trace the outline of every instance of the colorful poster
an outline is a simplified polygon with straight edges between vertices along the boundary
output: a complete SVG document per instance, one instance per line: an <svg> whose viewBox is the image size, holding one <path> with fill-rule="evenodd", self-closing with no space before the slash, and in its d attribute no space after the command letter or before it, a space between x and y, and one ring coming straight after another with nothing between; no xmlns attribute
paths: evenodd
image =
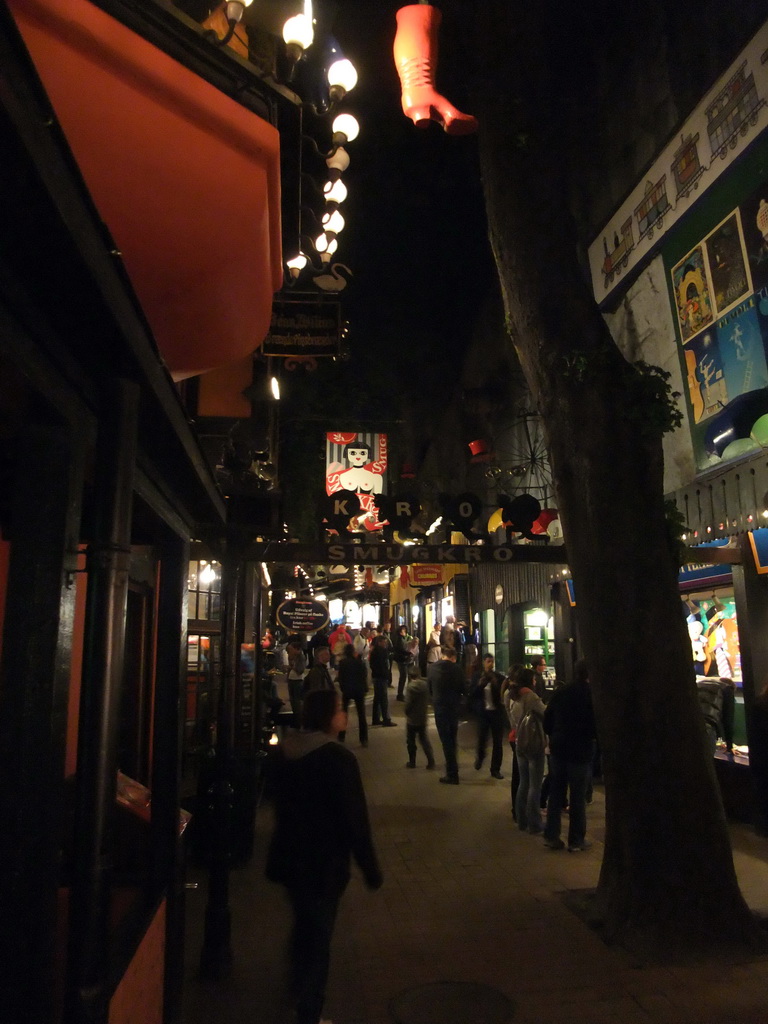
<svg viewBox="0 0 768 1024"><path fill-rule="evenodd" d="M687 382L692 439L698 470L706 470L728 460L755 453L768 446L768 184L764 181L700 241L681 261L669 261L672 299L676 307L681 355ZM694 330L709 315L709 322Z"/></svg>
<svg viewBox="0 0 768 1024"><path fill-rule="evenodd" d="M764 316L768 316L768 185L763 185L757 190L741 205L742 223L745 245L754 291L758 299L760 313Z"/></svg>
<svg viewBox="0 0 768 1024"><path fill-rule="evenodd" d="M754 295L719 320L716 328L720 358L723 369L727 393L731 396L741 395L768 386L768 369Z"/></svg>
<svg viewBox="0 0 768 1024"><path fill-rule="evenodd" d="M684 345L695 335L713 321L712 303L703 245L699 244L692 250L672 269L672 281L677 310L677 314L681 339Z"/></svg>
<svg viewBox="0 0 768 1024"><path fill-rule="evenodd" d="M728 401L728 395L722 362L717 342L717 335L714 328L701 333L684 348L684 355L689 395L696 423L709 418L724 409Z"/></svg>
<svg viewBox="0 0 768 1024"><path fill-rule="evenodd" d="M326 492L329 496L341 490L352 491L358 495L361 507L360 526L369 531L381 529L373 496L387 493L386 478L388 459L387 434L356 432L328 432L326 436Z"/></svg>
<svg viewBox="0 0 768 1024"><path fill-rule="evenodd" d="M721 316L752 291L739 213L737 209L713 231L705 240L706 253L714 296L717 315Z"/></svg>

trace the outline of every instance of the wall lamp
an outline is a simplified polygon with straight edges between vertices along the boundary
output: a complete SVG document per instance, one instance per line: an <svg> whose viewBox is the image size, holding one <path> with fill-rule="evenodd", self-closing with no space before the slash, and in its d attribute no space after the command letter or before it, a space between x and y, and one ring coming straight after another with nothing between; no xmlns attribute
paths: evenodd
<svg viewBox="0 0 768 1024"><path fill-rule="evenodd" d="M217 44L222 46L229 43L238 25L242 19L246 8L251 4L252 0L227 0L224 8L224 12L228 25L228 30L223 37L219 37L215 30L211 29L206 32L206 37Z"/></svg>
<svg viewBox="0 0 768 1024"><path fill-rule="evenodd" d="M303 54L312 44L314 37L314 31L311 16L304 13L295 15L287 20L283 28L283 38L286 45L286 52L290 67L287 81L292 81L296 66Z"/></svg>
<svg viewBox="0 0 768 1024"><path fill-rule="evenodd" d="M342 101L348 92L354 88L358 79L357 71L351 61L345 58L340 58L333 62L328 69L327 76L329 87L329 96L331 104L335 105Z"/></svg>

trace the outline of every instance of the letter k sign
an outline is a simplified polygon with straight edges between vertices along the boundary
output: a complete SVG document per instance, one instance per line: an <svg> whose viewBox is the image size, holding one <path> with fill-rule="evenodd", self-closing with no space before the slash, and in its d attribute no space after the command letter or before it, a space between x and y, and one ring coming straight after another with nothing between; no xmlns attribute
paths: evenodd
<svg viewBox="0 0 768 1024"><path fill-rule="evenodd" d="M333 516L344 516L350 518L352 517L352 513L347 508L347 499L334 499Z"/></svg>

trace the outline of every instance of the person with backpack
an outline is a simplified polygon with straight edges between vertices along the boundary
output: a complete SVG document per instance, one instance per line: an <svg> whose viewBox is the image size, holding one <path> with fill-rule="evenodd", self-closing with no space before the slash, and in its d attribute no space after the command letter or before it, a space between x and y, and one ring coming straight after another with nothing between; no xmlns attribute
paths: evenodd
<svg viewBox="0 0 768 1024"><path fill-rule="evenodd" d="M545 705L535 690L535 674L532 669L524 668L518 671L516 679L517 687L517 697L510 705L510 735L514 734L515 752L519 768L519 783L515 799L515 818L519 829L537 835L543 833L540 799L545 762L546 740L544 728Z"/></svg>
<svg viewBox="0 0 768 1024"><path fill-rule="evenodd" d="M586 794L596 742L596 731L586 663L581 659L574 667L574 680L555 691L546 707L544 718L544 729L549 739L551 784L544 833L544 844L551 849L563 849L566 845L560 837L562 811L569 791L569 823L567 847L570 853L587 849L590 845L586 840Z"/></svg>

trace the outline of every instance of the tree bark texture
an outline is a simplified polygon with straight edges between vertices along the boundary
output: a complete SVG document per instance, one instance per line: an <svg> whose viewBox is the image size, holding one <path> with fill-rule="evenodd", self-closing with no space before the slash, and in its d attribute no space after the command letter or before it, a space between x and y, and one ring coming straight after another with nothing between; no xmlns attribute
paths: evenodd
<svg viewBox="0 0 768 1024"><path fill-rule="evenodd" d="M740 893L734 871L726 820L697 702L690 646L676 585L678 566L664 513L662 445L664 408L643 374L625 360L610 337L578 259L577 239L569 213L563 121L568 62L563 59L569 26L546 21L546 6L489 0L477 15L484 55L475 110L480 119L480 150L490 236L501 284L509 333L545 425L562 524L575 585L577 622L590 674L602 755L606 798L606 843L594 910L606 936L630 946L690 947L731 939L735 933L755 941L759 931Z"/></svg>

